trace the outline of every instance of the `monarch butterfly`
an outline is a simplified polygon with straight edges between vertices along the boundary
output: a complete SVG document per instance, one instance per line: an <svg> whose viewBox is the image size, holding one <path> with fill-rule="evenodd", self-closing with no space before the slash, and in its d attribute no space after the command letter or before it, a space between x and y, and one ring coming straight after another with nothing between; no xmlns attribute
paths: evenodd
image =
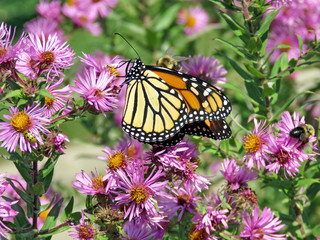
<svg viewBox="0 0 320 240"><path fill-rule="evenodd" d="M128 84L122 122L122 128L128 135L141 142L152 144L167 146L172 146L182 140L185 134L207 136L216 139L225 139L231 136L231 131L224 119L231 113L231 105L229 99L218 89L204 81L198 78L172 69L161 67L145 65L140 58L135 58L130 69L129 68L131 60L126 61L126 77L125 82L121 85Z"/></svg>

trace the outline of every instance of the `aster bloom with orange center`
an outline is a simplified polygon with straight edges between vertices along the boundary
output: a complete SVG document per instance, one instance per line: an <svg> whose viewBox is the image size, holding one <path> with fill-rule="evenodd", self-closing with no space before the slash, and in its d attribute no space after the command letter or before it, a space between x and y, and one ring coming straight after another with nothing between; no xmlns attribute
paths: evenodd
<svg viewBox="0 0 320 240"><path fill-rule="evenodd" d="M253 180L257 178L257 173L256 173L252 171L248 171L245 167L241 167L237 165L236 161L232 158L230 161L227 157L227 159L224 159L224 161L222 165L223 170L221 172L224 176L228 183L230 190L235 191L233 190L237 190L242 186L247 187L247 182Z"/></svg>
<svg viewBox="0 0 320 240"><path fill-rule="evenodd" d="M274 234L281 230L285 225L281 223L281 219L280 221L278 216L274 218L274 214L270 208L265 207L259 217L259 207L255 207L252 212L252 217L249 213L245 213L242 218L244 225L244 231L240 232L240 237L246 239L277 240L283 240L287 239L284 234Z"/></svg>
<svg viewBox="0 0 320 240"><path fill-rule="evenodd" d="M25 34L22 34L19 39L15 44L12 44L14 38L15 32L15 27L12 33L11 30L11 26L7 27L7 25L3 21L0 26L0 65L2 69L4 69L9 70L15 66L14 62L17 58L17 55L22 51L21 47L25 37Z"/></svg>
<svg viewBox="0 0 320 240"><path fill-rule="evenodd" d="M207 12L203 9L201 7L197 6L198 7L191 7L188 9L185 8L181 10L178 14L178 18L177 23L186 26L185 29L185 33L186 35L190 35L198 32L201 31L208 25L209 21L209 16Z"/></svg>
<svg viewBox="0 0 320 240"><path fill-rule="evenodd" d="M84 212L82 210L81 212L82 216L78 225L73 225L75 224L71 223L71 229L72 227L74 231L67 231L70 233L69 236L76 240L92 240L96 239L96 235L95 230L98 228L90 224L86 223L85 220Z"/></svg>
<svg viewBox="0 0 320 240"><path fill-rule="evenodd" d="M62 75L61 70L70 68L73 64L75 54L66 42L61 41L56 34L50 35L47 38L42 32L41 36L30 33L28 35L30 40L28 43L29 50L27 52L33 62L32 67L37 70L36 74L39 76L44 73L48 72L53 74L53 76ZM21 57L21 61L20 65L26 64L27 66L31 63L22 58Z"/></svg>
<svg viewBox="0 0 320 240"><path fill-rule="evenodd" d="M267 158L267 154L268 150L267 145L270 140L269 140L272 136L270 132L269 134L269 129L266 125L265 127L266 121L263 122L261 121L258 123L255 118L254 123L254 129L251 133L244 137L243 141L244 143L244 149L246 150L246 154L244 156L242 160L244 162L245 160L247 168L251 169L256 165L258 169L260 169L265 166L265 159Z"/></svg>
<svg viewBox="0 0 320 240"><path fill-rule="evenodd" d="M175 184L175 186L171 189L170 194L169 194L163 198L160 198L160 202L159 206L161 206L163 211L167 214L169 219L173 218L174 216L178 215L178 221L182 221L181 220L185 211L187 211L193 214L196 212L197 204L196 202L202 198L200 197L196 197L198 190L189 183L188 182L180 185Z"/></svg>
<svg viewBox="0 0 320 240"><path fill-rule="evenodd" d="M88 11L96 12L96 14L98 14L103 18L107 17L111 12L111 8L113 8L117 5L118 1L116 0L82 0L80 1L79 2L79 8L84 9L88 9Z"/></svg>
<svg viewBox="0 0 320 240"><path fill-rule="evenodd" d="M96 173L92 172L91 173L91 178L83 169L81 173L82 174L77 174L75 175L76 181L73 181L72 186L77 189L77 191L83 194L90 195L95 195L100 194L105 195L107 194L106 187L106 183L103 179L103 176L99 174L96 169Z"/></svg>
<svg viewBox="0 0 320 240"><path fill-rule="evenodd" d="M61 84L64 80L62 77L58 82L47 85L46 89L53 97L54 98L46 96L45 97L45 104L43 107L44 112L45 116L49 118L50 117L55 113L62 109L64 107L65 107L68 100L72 93L71 89L70 89L69 85L66 86L60 89L57 89Z"/></svg>
<svg viewBox="0 0 320 240"><path fill-rule="evenodd" d="M145 180L145 172L147 172L146 167L142 166L140 168L136 167L131 168L125 172L126 171L118 170L117 173L119 179L117 189L114 193L116 195L115 200L117 203L117 205L123 205L125 214L124 219L128 218L130 222L133 219L139 220L142 217L153 217L158 215L158 211L156 207L157 203L156 197L162 195L164 187L167 185L168 181L159 181L160 177L164 176L163 170L159 169L153 168L147 178Z"/></svg>
<svg viewBox="0 0 320 240"><path fill-rule="evenodd" d="M114 86L113 84L114 80L114 76L108 71L104 71L99 74L96 71L96 69L92 67L84 70L83 75L77 73L77 79L73 80L76 86L71 86L71 89L78 93L81 96L97 111L100 111L106 117L105 111L110 111L111 109L116 107L117 98L114 92Z"/></svg>
<svg viewBox="0 0 320 240"><path fill-rule="evenodd" d="M2 141L1 147L5 147L9 152L15 151L18 144L19 143L20 150L23 152L27 151L32 152L32 148L33 149L37 148L39 144L43 144L42 138L40 132L44 134L48 134L50 132L44 126L50 121L43 116L43 112L41 108L39 108L39 103L38 105L25 107L25 109L20 111L18 108L11 106L9 110L10 115L3 114L3 117L9 122L0 122L0 141ZM31 135L37 140L34 142L30 142L26 137L26 132Z"/></svg>

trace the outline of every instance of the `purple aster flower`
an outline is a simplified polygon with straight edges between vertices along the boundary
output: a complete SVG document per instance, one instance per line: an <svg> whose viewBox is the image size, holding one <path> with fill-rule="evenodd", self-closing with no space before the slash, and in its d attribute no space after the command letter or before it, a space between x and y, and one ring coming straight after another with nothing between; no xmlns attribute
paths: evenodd
<svg viewBox="0 0 320 240"><path fill-rule="evenodd" d="M87 8L89 12L90 11L96 12L96 14L98 14L103 18L107 17L111 12L111 8L113 8L117 5L118 1L116 0L102 0L98 1L90 0L81 0L83 1L79 1L79 8Z"/></svg>
<svg viewBox="0 0 320 240"><path fill-rule="evenodd" d="M273 6L274 7L279 8L285 4L289 4L293 1L291 0L268 0L265 2Z"/></svg>
<svg viewBox="0 0 320 240"><path fill-rule="evenodd" d="M6 232L11 231L13 231L2 222L4 221L12 221L15 216L18 215L18 212L14 210L13 210L11 206L17 203L19 201L10 202L2 200L0 202L0 219L1 217L0 224L0 235L7 239Z"/></svg>
<svg viewBox="0 0 320 240"><path fill-rule="evenodd" d="M52 20L54 20L58 22L62 20L61 9L61 4L60 0L54 1L40 0L39 4L36 7L38 14L45 18Z"/></svg>
<svg viewBox="0 0 320 240"><path fill-rule="evenodd" d="M13 33L11 33L11 26L7 27L7 25L3 21L0 26L0 64L1 68L8 70L11 70L15 65L14 61L16 60L18 54L22 51L21 46L24 41L26 35L22 34L17 42L13 45L12 43L14 38L15 32L15 28L13 29Z"/></svg>
<svg viewBox="0 0 320 240"><path fill-rule="evenodd" d="M40 17L38 17L26 23L25 22L24 30L25 32L33 34L38 36L42 36L43 33L45 37L45 39L49 39L49 35L57 35L58 39L62 41L64 41L63 33L64 33L62 29L60 27L58 22L54 20L46 18Z"/></svg>
<svg viewBox="0 0 320 240"><path fill-rule="evenodd" d="M233 158L230 161L227 157L227 159L224 159L224 163L222 165L223 170L221 172L224 176L227 181L228 181L228 185L229 187L232 191L237 190L242 186L247 187L247 182L253 180L257 178L257 174L256 173L252 171L248 171L245 167L242 167L238 166L236 162Z"/></svg>
<svg viewBox="0 0 320 240"><path fill-rule="evenodd" d="M96 227L91 224L87 224L85 221L85 218L83 210L82 212L81 210L82 216L78 225L71 224L71 228L76 231L67 231L70 233L69 236L77 240L94 240L96 236L95 236L96 234L95 233Z"/></svg>
<svg viewBox="0 0 320 240"><path fill-rule="evenodd" d="M106 184L103 179L103 176L99 175L99 174L96 169L96 174L93 172L91 172L91 178L83 169L81 174L77 174L75 175L76 181L73 181L72 186L77 189L77 191L83 194L90 195L95 195L99 194L103 195L107 194L107 193L109 189L106 189Z"/></svg>
<svg viewBox="0 0 320 240"><path fill-rule="evenodd" d="M191 221L195 223L197 223L196 228L198 230L205 229L206 233L210 235L223 227L226 229L228 229L227 219L227 215L226 215L229 211L228 209L220 210L215 210L210 206L208 206L205 214L204 215L200 214L196 214L192 220Z"/></svg>
<svg viewBox="0 0 320 240"><path fill-rule="evenodd" d="M29 106L23 110L19 112L18 108L11 106L9 110L10 115L3 114L3 117L9 122L0 122L0 141L2 141L1 147L5 147L9 152L14 152L19 142L21 152L27 151L32 152L32 149L38 148L39 144L43 144L42 138L40 132L44 134L50 133L45 127L49 120L43 116L43 112L41 108L39 108L39 104L34 106ZM26 138L25 134L31 134L36 140L35 142L31 142Z"/></svg>
<svg viewBox="0 0 320 240"><path fill-rule="evenodd" d="M266 49L267 54L268 54L279 44L287 45L288 47L277 48L272 54L269 59L274 63L279 56L283 52L287 53L289 62L292 59L296 59L301 56L300 52L300 48L298 39L296 35L288 33L289 32L284 29L279 29L279 30L271 32L270 36L268 39Z"/></svg>
<svg viewBox="0 0 320 240"><path fill-rule="evenodd" d="M274 234L282 229L286 225L282 224L280 219L279 221L279 217L274 218L274 214L270 208L265 207L259 217L259 208L257 207L252 210L252 218L249 213L244 214L242 218L244 225L244 231L240 232L240 237L248 239L254 239L271 240L269 239L278 240L283 240L287 239L284 234Z"/></svg>
<svg viewBox="0 0 320 240"><path fill-rule="evenodd" d="M158 215L158 211L155 205L157 204L156 196L162 195L162 191L168 182L169 181L164 181L160 182L159 179L160 177L164 176L163 170L154 168L153 169L145 180L145 173L148 170L140 166L140 168L136 167L131 169L126 172L119 170L117 171L119 179L118 184L119 184L117 192L115 192L116 196L115 200L116 200L118 205L123 205L125 214L124 219L128 218L130 222L133 218L138 219L143 215L153 217Z"/></svg>
<svg viewBox="0 0 320 240"><path fill-rule="evenodd" d="M29 33L29 51L25 52L30 56L28 57L24 55L20 56L19 60L19 66L21 69L24 65L26 68L30 67L36 70L36 75L39 76L43 73L47 72L49 73L53 72L54 75L60 75L62 69L68 69L73 63L74 57L74 53L67 43L68 42L61 42L56 34L50 35L46 38L43 32L40 36Z"/></svg>
<svg viewBox="0 0 320 240"><path fill-rule="evenodd" d="M92 106L95 111L101 111L104 116L106 116L105 111L109 111L116 106L117 98L114 89L113 80L114 82L114 77L112 74L111 76L109 71L103 71L98 75L95 68L84 69L84 76L77 74L77 79L73 80L76 85L75 87L71 86L72 90L73 90L83 97L88 103L88 104Z"/></svg>
<svg viewBox="0 0 320 240"><path fill-rule="evenodd" d="M186 73L199 78L203 80L207 81L211 84L224 83L227 81L225 77L227 73L226 69L225 69L222 64L221 66L219 60L215 59L215 57L213 56L208 58L204 56L200 55L197 56L199 57L193 56L194 57L189 56L188 63L185 60L181 63Z"/></svg>
<svg viewBox="0 0 320 240"><path fill-rule="evenodd" d="M258 169L260 169L265 166L265 160L263 159L267 158L267 154L268 150L267 145L271 137L271 133L269 133L269 128L265 126L266 122L266 121L257 123L256 119L254 119L254 130L243 139L244 145L244 149L246 150L246 154L244 156L242 160L243 162L245 161L248 168L251 169L255 166L256 163Z"/></svg>
<svg viewBox="0 0 320 240"><path fill-rule="evenodd" d="M98 73L100 73L104 71L109 71L111 76L112 74L115 78L115 81L118 82L119 78L117 77L121 76L125 76L125 68L123 67L118 67L121 62L122 60L123 62L123 57L117 55L112 57L113 56L103 54L99 51L96 52L92 54L93 55L83 53L84 57L79 57L81 62L84 63L84 67L86 68L90 68L91 67L95 68ZM120 86L120 83L116 84Z"/></svg>
<svg viewBox="0 0 320 240"><path fill-rule="evenodd" d="M157 232L153 229L148 226L147 224L138 222L139 223L135 223L135 221L128 221L124 223L122 227L126 235L122 237L122 240L129 240L136 239L143 240L147 240L151 239L156 236Z"/></svg>
<svg viewBox="0 0 320 240"><path fill-rule="evenodd" d="M177 23L186 26L184 30L186 35L191 35L198 32L202 31L209 23L209 16L207 12L203 9L201 7L197 6L198 7L191 7L188 9L184 8L180 10L178 14L178 18Z"/></svg>
<svg viewBox="0 0 320 240"><path fill-rule="evenodd" d="M181 186L182 185L177 185L173 187L168 195L169 196L163 197L165 198L160 198L160 204L159 204L162 208L163 211L168 215L170 220L174 216L178 215L178 221L182 221L181 220L185 211L187 211L193 214L197 211L194 210L197 208L196 200L197 201L201 199L201 197L196 197L197 189L193 187L190 183L185 183Z"/></svg>
<svg viewBox="0 0 320 240"><path fill-rule="evenodd" d="M310 158L308 155L300 151L296 151L295 142L293 141L288 141L284 139L276 138L270 138L268 146L268 152L269 154L267 159L269 163L266 167L270 172L278 173L278 172L282 166L286 177L287 173L291 177L292 177L299 172L300 163L298 162L302 162Z"/></svg>
<svg viewBox="0 0 320 240"><path fill-rule="evenodd" d="M46 90L55 98L52 98L45 96L45 104L43 107L44 112L45 116L49 118L50 117L55 113L65 107L68 100L72 93L71 89L70 89L69 85L66 86L60 89L56 89L64 80L62 77L58 82L47 85Z"/></svg>

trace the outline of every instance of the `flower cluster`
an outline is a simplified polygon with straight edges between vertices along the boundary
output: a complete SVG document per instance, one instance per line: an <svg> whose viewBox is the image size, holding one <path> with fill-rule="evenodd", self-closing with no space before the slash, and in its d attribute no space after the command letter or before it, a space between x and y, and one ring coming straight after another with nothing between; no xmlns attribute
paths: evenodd
<svg viewBox="0 0 320 240"><path fill-rule="evenodd" d="M253 131L244 138L244 146L246 153L242 159L250 170L256 166L258 170L264 168L270 172L279 173L281 168L283 175L291 177L299 173L299 168L304 161L309 160L314 160L317 151L316 136L308 136L303 140L290 136L291 131L300 126L304 126L305 122L304 117L300 118L299 112L293 114L293 119L286 110L281 117L282 120L278 123L272 126L266 126L264 122L259 122L255 121L255 126Z"/></svg>
<svg viewBox="0 0 320 240"><path fill-rule="evenodd" d="M320 28L320 7L317 1L311 0L302 0L300 1L287 1L287 3L280 11L271 24L270 29L270 34L267 45L267 51L270 53L274 47L279 44L286 45L275 50L270 59L271 61L275 61L276 59L281 53L286 52L288 55L288 59L297 58L300 56L300 50L299 41L297 35L301 37L304 43L303 52L306 48L306 43L309 41L313 41L319 38ZM271 1L271 4L276 4L278 7L281 1Z"/></svg>
<svg viewBox="0 0 320 240"><path fill-rule="evenodd" d="M87 222L82 219L79 225L75 225L71 236L75 237L85 233L90 237L83 239L93 239L100 234L96 225L100 223L100 228L114 229L122 226L124 233L121 239L130 239L134 238L143 239L161 239L170 227L172 222L187 222L191 220L193 224L189 234L190 239L196 239L199 234L207 237L203 239L217 239L218 234L229 228L229 223L245 221L244 230L241 234L247 234L249 228L259 228L253 223L248 223L249 214L248 210L254 206L259 210L254 192L249 189L247 183L257 178L257 174L243 167L238 166L235 160L225 159L222 173L227 181L228 186L222 199L220 194L216 195L211 191L207 197L202 190L208 190L209 178L196 173L199 164L198 153L194 145L186 139L172 147L153 147L150 151L142 150L140 143L120 139L119 144L112 149L106 147L103 152L107 155L98 158L106 161L107 166L105 174L99 174L97 170L89 175L84 171L76 176L73 186L82 194L90 195L96 202L99 209L93 212L94 216L89 218ZM266 234L277 236L276 232L283 227L278 220L273 218L273 214L269 209L269 212L262 211L261 218L265 218L275 228L268 228L267 223L259 229Z"/></svg>

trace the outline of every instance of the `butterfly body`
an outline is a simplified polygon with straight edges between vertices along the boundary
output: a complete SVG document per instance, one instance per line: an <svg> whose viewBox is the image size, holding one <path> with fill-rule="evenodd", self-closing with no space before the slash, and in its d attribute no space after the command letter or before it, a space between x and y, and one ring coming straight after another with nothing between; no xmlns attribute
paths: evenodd
<svg viewBox="0 0 320 240"><path fill-rule="evenodd" d="M200 79L184 73L163 67L149 66L145 65L140 59L135 59L130 70L127 66L127 71L125 83L127 83L126 103L123 116L122 127L127 134L141 142L153 144L173 145L184 137L185 134L196 133L191 135L197 135L197 128L208 129L203 132L209 135L210 124L200 123L203 121L217 121L219 126L225 126L226 124L223 119L231 113L231 105L228 99L220 90ZM221 135L228 135L229 127L227 127ZM175 142L170 140L175 138Z"/></svg>

